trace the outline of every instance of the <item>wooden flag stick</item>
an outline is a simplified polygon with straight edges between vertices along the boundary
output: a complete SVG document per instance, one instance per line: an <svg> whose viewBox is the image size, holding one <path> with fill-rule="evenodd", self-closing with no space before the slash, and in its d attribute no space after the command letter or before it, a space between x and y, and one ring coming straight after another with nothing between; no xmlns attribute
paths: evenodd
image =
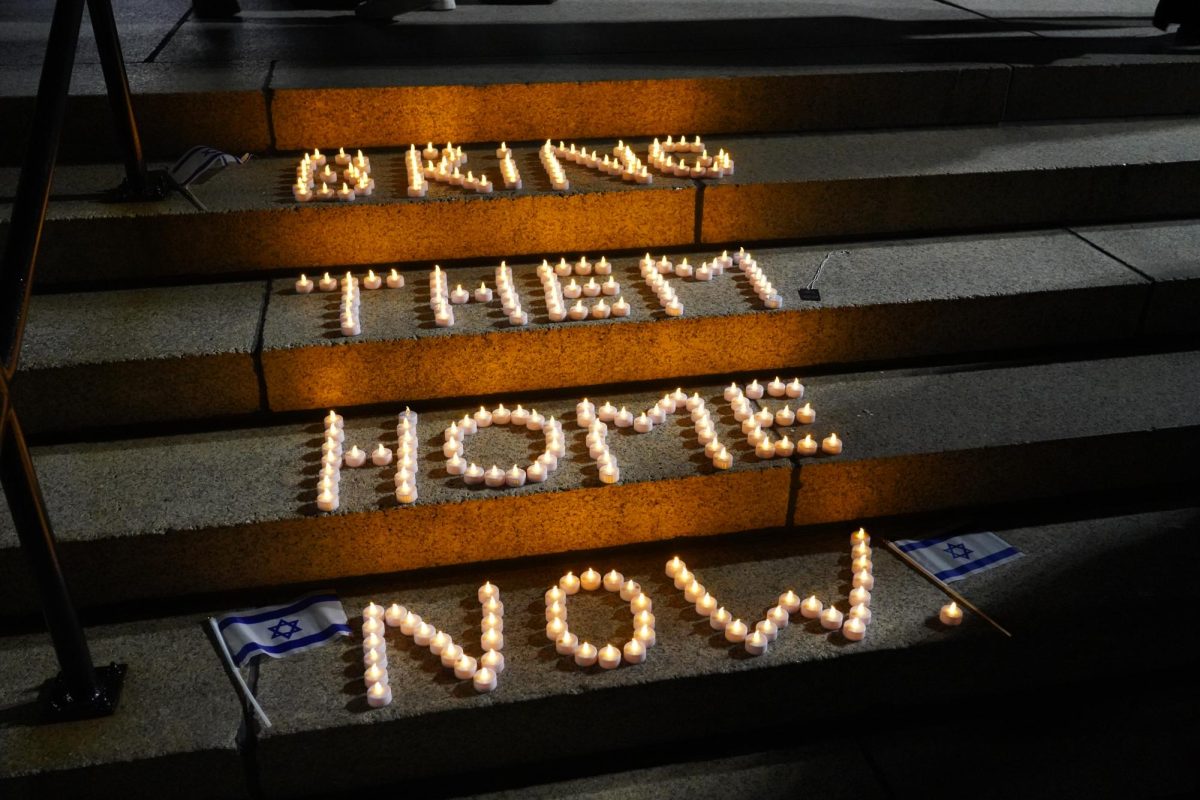
<svg viewBox="0 0 1200 800"><path fill-rule="evenodd" d="M937 577L888 539L883 539L884 543L891 552L937 587L960 606L965 608L980 617L1005 636L1011 638L1013 634L959 593Z"/></svg>
<svg viewBox="0 0 1200 800"><path fill-rule="evenodd" d="M254 713L266 728L271 728L272 724L246 683L240 671L233 661L232 657L214 618L209 617L208 622L225 663L239 686L243 697L251 707Z"/></svg>

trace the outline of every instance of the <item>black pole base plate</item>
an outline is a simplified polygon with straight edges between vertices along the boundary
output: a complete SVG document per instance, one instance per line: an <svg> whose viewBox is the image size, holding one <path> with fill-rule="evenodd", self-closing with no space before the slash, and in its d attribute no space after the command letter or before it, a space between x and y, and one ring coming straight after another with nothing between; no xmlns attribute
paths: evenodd
<svg viewBox="0 0 1200 800"><path fill-rule="evenodd" d="M95 669L97 691L93 697L75 697L69 691L61 674L45 682L39 695L39 704L44 722L51 723L72 721L109 716L116 712L120 698L127 665L114 663Z"/></svg>

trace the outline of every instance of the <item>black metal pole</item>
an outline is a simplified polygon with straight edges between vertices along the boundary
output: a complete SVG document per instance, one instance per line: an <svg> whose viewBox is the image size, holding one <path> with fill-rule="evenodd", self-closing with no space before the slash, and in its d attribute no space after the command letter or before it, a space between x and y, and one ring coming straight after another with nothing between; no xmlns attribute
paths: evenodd
<svg viewBox="0 0 1200 800"><path fill-rule="evenodd" d="M55 8L35 106L33 122L19 178L8 230L8 238L0 268L0 352L6 374L11 377L15 372L31 287L34 267L41 236L62 127L82 15L84 0L59 0Z"/></svg>
<svg viewBox="0 0 1200 800"><path fill-rule="evenodd" d="M96 670L65 581L34 468L12 403L11 380L16 372L38 250L41 239L80 28L84 0L59 0L55 6L30 134L8 228L8 237L0 264L0 398L0 479L21 545L30 561L61 673L46 684L42 697L44 710L51 719L66 719L109 714L115 709L125 668L114 664L102 670Z"/></svg>
<svg viewBox="0 0 1200 800"><path fill-rule="evenodd" d="M97 46L119 145L122 149L127 176L125 189L129 199L158 199L164 194L161 182L153 180L147 169L115 19L110 0L87 0L89 15Z"/></svg>

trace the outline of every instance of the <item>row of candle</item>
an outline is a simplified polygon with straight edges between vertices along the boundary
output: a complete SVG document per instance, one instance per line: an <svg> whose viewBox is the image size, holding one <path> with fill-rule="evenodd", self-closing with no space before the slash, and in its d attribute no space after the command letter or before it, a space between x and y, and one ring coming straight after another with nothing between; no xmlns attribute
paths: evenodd
<svg viewBox="0 0 1200 800"><path fill-rule="evenodd" d="M324 419L324 433L321 448L320 469L318 473L317 504L319 510L327 512L335 511L339 506L341 467L343 458L344 426L344 418L331 409L329 413Z"/></svg>
<svg viewBox="0 0 1200 800"><path fill-rule="evenodd" d="M318 148L311 155L306 152L297 166L295 183L292 187L294 199L301 202L338 199L344 201L352 201L360 196L370 196L376 186L370 175L370 162L360 149L353 159L340 147L332 166ZM340 181L341 188L336 187Z"/></svg>
<svg viewBox="0 0 1200 800"><path fill-rule="evenodd" d="M504 312L511 326L522 326L528 324L528 315L522 307L519 295L513 281L512 271L503 260L495 270L495 281Z"/></svg>
<svg viewBox="0 0 1200 800"><path fill-rule="evenodd" d="M777 440L772 440L766 430L776 426L789 427L795 424L812 424L817 414L809 402L793 412L788 404L774 412L764 405L755 410L750 401L760 401L767 390L774 397L790 397L797 400L804 398L805 388L798 378L785 382L777 376L765 386L755 379L743 389L734 382L724 389L723 396L730 404L735 420L741 423L741 430L759 458L789 457L794 453L803 456L811 456L820 451L830 455L842 453L844 442L833 431L819 443L809 434L794 442L785 435Z"/></svg>
<svg viewBox="0 0 1200 800"><path fill-rule="evenodd" d="M327 271L321 278L315 281L309 278L303 272L294 284L294 291L298 294L309 294L316 290L323 292L332 292L337 290L342 284ZM362 278L361 283L362 288L373 290L379 289L385 285L389 288L395 289L405 287L405 277L393 267L387 276L379 276L373 269L369 269L367 275ZM353 273L347 272L343 282L351 277Z"/></svg>
<svg viewBox="0 0 1200 800"><path fill-rule="evenodd" d="M589 261L586 255L581 255L577 261L569 262L563 256L556 264L552 265L545 258L538 268L539 274L548 270L560 278L567 278L573 274L578 276L585 277L593 275L602 276L611 276L614 265L603 256L597 261Z"/></svg>
<svg viewBox="0 0 1200 800"><path fill-rule="evenodd" d="M399 414L396 429L398 444L394 481L396 498L399 503L405 505L415 503L417 499L416 476L418 461L418 440L417 435L418 415L406 406L405 411Z"/></svg>
<svg viewBox="0 0 1200 800"><path fill-rule="evenodd" d="M455 321L453 309L449 300L448 281L446 275L441 269L439 265L435 265L429 276L430 306L435 316L435 324L439 327L450 327L454 325Z"/></svg>
<svg viewBox="0 0 1200 800"><path fill-rule="evenodd" d="M613 158L607 155L601 156L595 149L589 153L586 147L577 149L574 143L567 145L561 141L553 151L556 159L564 159L572 163L616 177L621 177L624 181L642 184L651 184L654 178L631 151L622 144L615 148ZM544 147L551 145L548 140Z"/></svg>
<svg viewBox="0 0 1200 800"><path fill-rule="evenodd" d="M502 179L506 189L514 190L522 188L522 181L520 173L510 151L508 151L503 142L501 149L504 153L500 158L500 170Z"/></svg>
<svg viewBox="0 0 1200 800"><path fill-rule="evenodd" d="M625 317L630 313L630 307L622 297L611 303L602 298L589 309L581 300L581 296L595 297L601 295L614 296L620 294L620 286L611 275L611 265L604 257L593 265L584 257L573 267L561 258L558 267L551 267L545 259L536 270L542 286L549 319L554 323L569 319L576 321L588 318L604 319L610 316ZM567 287L563 287L559 279L560 274L570 275L573 268L583 274L590 274L593 270L609 277L602 283L596 283L594 275L581 287L573 277ZM565 299L575 299L575 303L569 309L565 304Z"/></svg>
<svg viewBox="0 0 1200 800"><path fill-rule="evenodd" d="M619 572L612 570L602 576L590 567L577 577L570 571L545 593L546 636L553 643L558 654L572 657L578 666L586 668L598 664L603 669L615 669L624 661L630 664L640 664L646 660L648 651L656 642L655 621L652 601L636 581L628 580ZM629 602L633 618L634 636L620 647L608 644L598 649L587 641L580 642L578 636L570 631L567 621L567 599L581 590L594 591L602 587L609 592L618 594L622 600Z"/></svg>
<svg viewBox="0 0 1200 800"><path fill-rule="evenodd" d="M684 308L675 291L659 270L654 267L652 263L648 266L649 253L647 257L641 260L639 267L642 275L656 296L660 306L668 316L678 317L683 314Z"/></svg>
<svg viewBox="0 0 1200 800"><path fill-rule="evenodd" d="M558 460L567 454L561 423L553 416L546 418L534 409L526 410L519 404L512 412L500 404L494 414L483 407L472 417L464 416L460 422L453 422L444 431L443 455L447 458L445 469L449 475L462 477L467 485L483 484L491 488L519 487L528 482L543 483L558 467ZM544 451L525 469L515 465L507 472L494 465L486 471L473 462L469 463L464 458L466 437L494 424L522 426L532 431L543 431L545 443Z"/></svg>
<svg viewBox="0 0 1200 800"><path fill-rule="evenodd" d="M460 167L467 162L468 157L461 146L456 147L448 141L445 147L440 150L429 141L420 154L425 161L436 161L443 158L453 167ZM415 151L415 145L409 149Z"/></svg>
<svg viewBox="0 0 1200 800"><path fill-rule="evenodd" d="M476 178L471 170L463 175L459 168L450 166L450 162L444 159L435 165L432 161L427 162L421 173L425 178L471 190L481 194L489 194L493 192L494 186L484 173Z"/></svg>
<svg viewBox="0 0 1200 800"><path fill-rule="evenodd" d="M421 616L395 602L386 609L373 602L363 609L364 680L368 688L368 703L373 707L383 707L391 702L391 691L388 682L385 632L387 627L399 628L402 635L411 636L416 645L428 648L431 654L438 656L443 668L452 669L457 679L471 680L476 691L483 693L492 691L498 687L498 675L506 669L503 653L504 607L497 587L487 582L479 591L481 607L481 648L484 652L478 660L466 654L462 646L454 642L452 636L423 620Z"/></svg>
<svg viewBox="0 0 1200 800"><path fill-rule="evenodd" d="M342 336L353 336L360 335L362 331L359 316L361 299L359 289L359 280L348 271L341 282L340 325Z"/></svg>
<svg viewBox="0 0 1200 800"><path fill-rule="evenodd" d="M405 162L407 177L407 196L411 198L426 197L428 190L428 185L421 166L421 155L417 153L413 145L405 154Z"/></svg>
<svg viewBox="0 0 1200 800"><path fill-rule="evenodd" d="M588 448L589 456L595 461L601 482L605 484L616 484L620 479L620 469L617 459L610 449L607 442L608 427L605 422L595 418L588 427L588 432L585 438L585 443Z"/></svg>
<svg viewBox="0 0 1200 800"><path fill-rule="evenodd" d="M665 173L681 177L704 178L710 177L715 178L734 174L735 166L732 156L721 148L715 157L709 155L705 146L697 135L691 143L683 136L677 143L668 136L664 144L655 138L649 149L648 159L651 165ZM689 166L684 158L675 159L675 154L681 155L686 153L694 155L693 165Z"/></svg>
<svg viewBox="0 0 1200 800"><path fill-rule="evenodd" d="M570 188L570 184L552 146L548 139L545 144L539 149L539 159L549 178L553 190L564 191Z"/></svg>
<svg viewBox="0 0 1200 800"><path fill-rule="evenodd" d="M782 308L783 304L782 296L776 291L774 286L766 277L756 261L747 254L738 264L744 275L748 278L752 288L766 309L777 309Z"/></svg>

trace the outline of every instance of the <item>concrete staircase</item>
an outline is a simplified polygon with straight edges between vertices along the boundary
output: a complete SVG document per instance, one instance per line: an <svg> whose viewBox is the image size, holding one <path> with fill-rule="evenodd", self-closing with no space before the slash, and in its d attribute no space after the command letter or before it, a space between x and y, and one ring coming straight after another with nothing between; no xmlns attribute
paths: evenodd
<svg viewBox="0 0 1200 800"><path fill-rule="evenodd" d="M195 25L179 28L180 63L132 65L149 150L162 158L200 141L257 156L160 205L98 203L121 173L112 156L98 83L82 85L55 185L17 387L66 572L88 620L96 658L130 663L126 696L113 719L39 727L32 694L55 667L8 514L0 524L0 783L4 796L140 796L152 785L182 796L301 796L403 786L423 797L542 786L542 796L603 794L615 772L706 796L765 790L778 747L792 765L773 790L876 796L951 793L905 771L901 733L865 738L844 721L863 718L898 732L893 716L1086 692L1183 668L1183 651L1161 645L1177 624L1153 611L1185 606L1200 520L1189 459L1199 443L1200 121L1194 87L1200 59L1134 38L1102 57L1080 55L1072 38L986 9L929 3L904 43L880 32L903 23L893 8L869 24L733 19L726 31L696 25L680 58L642 59L648 27L616 26L609 60L573 4L555 35L515 22L501 45L478 28L420 16L421 42L480 54L478 65L325 66L281 61L271 42L238 38L242 68L187 57L203 38ZM263 730L245 713L200 623L210 613L285 599L307 587L336 586L352 617L368 601L400 600L468 640L478 622L474 589L487 578L501 587L508 612L508 666L497 693L475 696L405 638L389 640L393 705L367 709L356 639L248 672L275 726ZM712 636L661 572L678 552L735 613L750 619L786 588L844 601L850 577L845 534L862 524L881 536L928 535L962 525L999 531L1028 556L961 586L1015 633L1009 641L973 617L956 630L936 624L942 594L877 547L875 620L862 644L796 624L758 660ZM592 675L561 663L544 637L540 594L563 572L592 566L637 577L654 599L659 641L646 665ZM466 412L499 402L530 406L567 421L568 454L549 482L501 491L465 486L445 473L440 430ZM682 132L735 153L737 174L718 180L659 178L645 188L570 167L571 192L552 192L535 154L546 136L604 147ZM721 396L723 385L799 375L818 414L813 434L835 431L847 442L843 455L757 460ZM678 385L707 399L722 441L737 442L731 470L713 470L684 415L645 435L614 431L621 483L603 486L572 417L581 396L641 410ZM396 504L389 467L343 471L341 510L319 513L314 488L325 409L345 413L348 444L394 443L395 414L409 404L421 413L417 504ZM404 197L404 148L453 139L492 174L498 139L514 147L526 188L482 197L435 185L425 201ZM699 262L738 245L752 250L786 303L765 311L740 276L677 286L686 315L668 319L637 272L644 252ZM605 255L632 311L627 318L551 323L535 265ZM299 149L364 147L379 188L369 200L297 207L288 188ZM511 328L494 307L464 306L454 328L434 326L427 274L436 261L456 284L490 283L501 258L512 266L531 324ZM397 269L407 287L363 294L361 337L339 336L336 294L295 294L297 274ZM484 465L525 460L541 434L492 431L471 438L468 457ZM1074 765L1093 796L1124 794L1109 741ZM0 99L11 156L30 105L28 71L12 70ZM628 625L612 597L577 602L571 621L601 639ZM1152 792L1187 792L1186 747L1168 736ZM800 300L824 254L842 248L819 278L820 301ZM1042 797L1052 785L1012 780L995 789ZM536 41L553 66L500 52ZM801 50L817 26L845 46ZM292 48L328 29L314 23L288 35ZM0 167L0 198L12 196L16 167ZM692 758L715 765L695 774L664 765Z"/></svg>

